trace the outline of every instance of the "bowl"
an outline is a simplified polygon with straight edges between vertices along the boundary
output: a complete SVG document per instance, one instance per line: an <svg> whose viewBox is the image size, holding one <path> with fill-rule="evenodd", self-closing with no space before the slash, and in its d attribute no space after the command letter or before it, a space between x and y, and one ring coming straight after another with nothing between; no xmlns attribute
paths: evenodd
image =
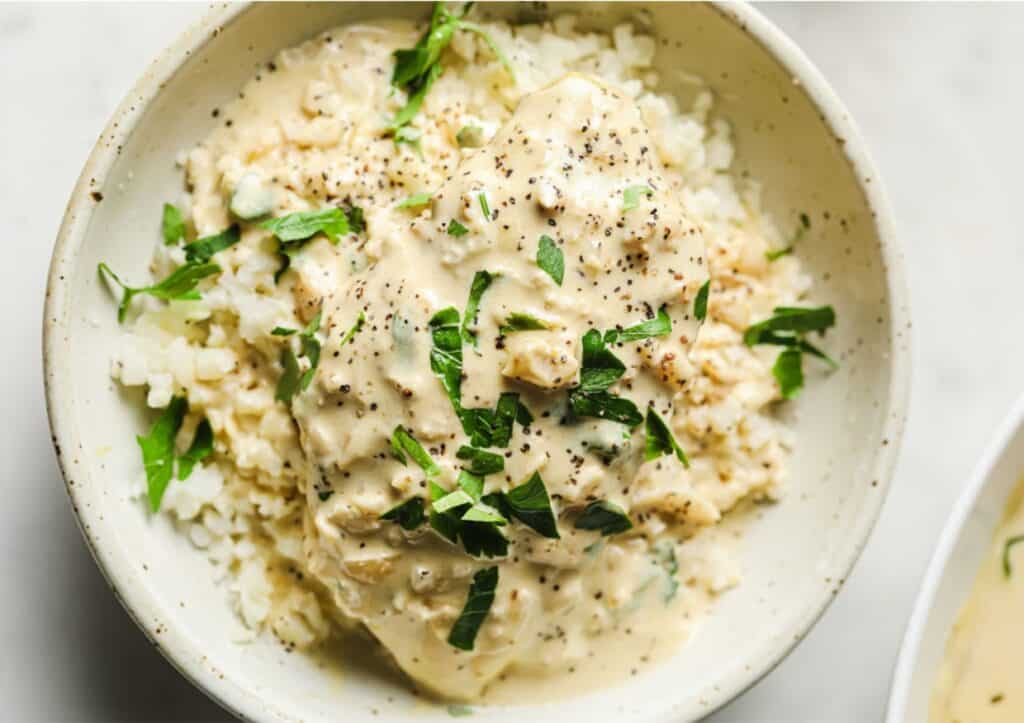
<svg viewBox="0 0 1024 723"><path fill-rule="evenodd" d="M1024 467L1024 397L1021 397L999 429L974 470L940 536L917 597L895 668L887 714L887 723L924 723L928 721L931 695L954 622L970 595L983 561L990 552L996 530L1003 518L1010 498L1019 485Z"/></svg>
<svg viewBox="0 0 1024 723"><path fill-rule="evenodd" d="M657 61L667 88L687 103L694 95L691 73L703 77L718 97L717 112L733 123L738 173L750 173L764 182L764 205L780 219L806 212L813 223L798 252L817 283L817 298L837 308L840 320L828 343L841 360L841 370L809 385L797 406L786 406L799 439L784 503L756 510L737 547L745 580L722 598L678 656L621 686L545 706L479 709L478 721L517 721L529 716L638 721L693 720L723 705L766 673L805 635L841 587L864 544L883 502L900 442L907 404L909 320L902 264L878 177L848 114L817 70L783 34L748 6L653 3L642 7L640 21L662 38ZM232 642L233 616L204 559L160 516L150 519L130 491L140 469L133 437L143 426L142 405L109 380L108 352L118 331L109 296L96 277L98 261L140 270L149 262L160 203L181 190L175 155L205 137L215 122L210 111L234 97L243 83L277 52L334 25L385 15L426 17L427 5L414 3L284 4L218 7L160 56L123 101L92 152L69 204L54 252L45 307L44 337L47 402L59 462L84 536L117 597L158 649L190 680L230 711L250 721L336 721L341 710L350 722L386 719L448 720L447 711L410 697L401 682L358 667L362 654L350 653L340 674L309 656L288 654L272 641ZM639 13L641 5L611 3L488 3L485 13L523 19L550 12L579 11L588 25L604 29Z"/></svg>

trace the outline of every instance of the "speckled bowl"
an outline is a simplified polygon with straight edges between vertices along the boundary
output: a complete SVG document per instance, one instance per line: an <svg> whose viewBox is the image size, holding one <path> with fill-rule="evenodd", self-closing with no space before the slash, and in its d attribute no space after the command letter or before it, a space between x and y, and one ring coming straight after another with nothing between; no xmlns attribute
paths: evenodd
<svg viewBox="0 0 1024 723"><path fill-rule="evenodd" d="M839 323L827 342L843 366L827 379L817 375L791 413L799 438L786 500L751 519L738 549L746 575L741 586L724 596L688 644L674 659L615 688L544 707L478 709L475 721L565 720L678 721L699 718L733 698L777 664L803 636L837 593L866 540L884 499L902 433L908 388L908 310L901 261L880 184L849 116L822 77L790 40L752 9L742 5L559 3L486 4L486 12L508 17L533 16L547 11L582 10L587 24L606 28L644 8L645 24L662 39L656 61L671 89L686 103L695 91L679 69L704 77L718 97L717 112L734 124L739 172L764 180L764 204L782 220L806 211L814 224L798 250L817 283L817 296L838 309ZM215 123L209 109L223 105L272 54L334 25L383 15L426 16L427 6L413 3L231 5L214 10L153 63L119 108L90 156L69 204L52 259L44 323L47 402L58 456L83 533L113 589L144 632L181 672L226 708L243 718L259 721L447 720L446 710L413 700L399 682L354 668L338 675L267 640L241 646L232 641L233 617L203 558L160 517L150 519L128 490L140 472L133 437L143 425L142 407L108 380L109 353L117 328L109 296L97 281L96 264L102 259L119 268L144 268L152 251L153 221L162 201L181 191L174 155L203 138Z"/></svg>

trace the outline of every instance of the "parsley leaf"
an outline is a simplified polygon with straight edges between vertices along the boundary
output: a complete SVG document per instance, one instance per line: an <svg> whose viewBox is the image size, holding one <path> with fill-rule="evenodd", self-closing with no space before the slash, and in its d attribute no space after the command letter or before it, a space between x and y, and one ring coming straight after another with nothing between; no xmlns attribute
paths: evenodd
<svg viewBox="0 0 1024 723"><path fill-rule="evenodd" d="M213 255L238 243L240 239L240 230L238 225L233 225L216 235L203 238L188 244L184 248L186 256L186 261L191 262L204 263L209 262Z"/></svg>
<svg viewBox="0 0 1024 723"><path fill-rule="evenodd" d="M395 522L408 531L416 529L422 525L425 520L424 503L422 498L418 497L413 497L399 504L381 515L381 519Z"/></svg>
<svg viewBox="0 0 1024 723"><path fill-rule="evenodd" d="M506 319L503 325L500 326L499 331L500 335L507 335L513 333L522 331L543 330L549 329L548 325L541 320L528 314L519 312L512 312Z"/></svg>
<svg viewBox="0 0 1024 723"><path fill-rule="evenodd" d="M546 235L542 235L539 240L536 258L537 265L554 280L557 285L561 286L564 278L564 254L552 238Z"/></svg>
<svg viewBox="0 0 1024 723"><path fill-rule="evenodd" d="M833 326L835 322L835 314L831 305L813 308L789 307L775 307L773 316L748 328L744 334L744 343L749 346L764 343L771 343L762 340L771 338L770 332L791 332L799 334L825 330Z"/></svg>
<svg viewBox="0 0 1024 723"><path fill-rule="evenodd" d="M582 338L583 353L582 358L581 379L579 389L585 392L605 391L625 373L625 366L607 347L605 341L599 331L591 328Z"/></svg>
<svg viewBox="0 0 1024 723"><path fill-rule="evenodd" d="M436 313L429 321L432 339L432 348L430 354L431 370L440 380L457 411L461 409L462 335L459 324L459 312L453 307L448 307Z"/></svg>
<svg viewBox="0 0 1024 723"><path fill-rule="evenodd" d="M277 336L289 336L298 333L296 329L278 326L276 326L271 332L272 335Z"/></svg>
<svg viewBox="0 0 1024 723"><path fill-rule="evenodd" d="M463 236L469 232L468 228L455 219L451 219L447 225L447 234L457 238Z"/></svg>
<svg viewBox="0 0 1024 723"><path fill-rule="evenodd" d="M295 212L281 217L268 219L258 225L262 228L269 230L282 242L288 243L307 240L322 232L331 242L336 244L341 236L349 233L350 229L348 214L341 208L333 207L324 210Z"/></svg>
<svg viewBox="0 0 1024 723"><path fill-rule="evenodd" d="M665 455L670 455L674 453L681 463L688 468L690 464L684 451L675 439L667 425L655 411L653 407L648 407L645 423L646 438L645 449L645 459L649 461Z"/></svg>
<svg viewBox="0 0 1024 723"><path fill-rule="evenodd" d="M430 204L434 194L424 192L420 193L414 194L396 204L394 208L419 208Z"/></svg>
<svg viewBox="0 0 1024 723"><path fill-rule="evenodd" d="M448 637L448 643L454 647L463 650L470 651L474 649L475 640L480 628L489 612L494 599L499 579L499 570L496 566L479 570L475 574L467 596L467 600L461 613L452 628Z"/></svg>
<svg viewBox="0 0 1024 723"><path fill-rule="evenodd" d="M658 337L670 334L672 329L672 322L664 307L660 307L655 318L620 330L610 330L605 333L604 339L606 343L627 343L653 337Z"/></svg>
<svg viewBox="0 0 1024 723"><path fill-rule="evenodd" d="M184 418L188 405L185 398L175 396L154 423L146 436L138 435L136 439L141 451L147 482L147 494L151 511L155 513L159 510L160 504L165 491L172 478L175 452L175 440Z"/></svg>
<svg viewBox="0 0 1024 723"><path fill-rule="evenodd" d="M429 522L432 528L440 535L454 544L458 542L460 523L458 518L449 513L437 512L432 505L446 496L446 491L435 482L428 478L428 488L430 493L431 505L429 516Z"/></svg>
<svg viewBox="0 0 1024 723"><path fill-rule="evenodd" d="M802 355L797 348L787 348L780 353L773 366L772 373L779 386L781 395L785 399L793 399L797 397L803 386L804 379L802 367Z"/></svg>
<svg viewBox="0 0 1024 723"><path fill-rule="evenodd" d="M110 277L124 291L118 310L118 321L123 322L131 301L136 295L145 294L164 300L197 300L202 297L196 288L200 281L221 271L221 267L212 263L197 263L191 262L179 267L161 282L147 287L127 287L105 263L98 264L98 271Z"/></svg>
<svg viewBox="0 0 1024 723"><path fill-rule="evenodd" d="M470 331L469 327L476 325L480 303L484 293L498 276L487 271L477 271L473 278L462 323L461 331L463 339L468 343L476 346L477 340L475 332Z"/></svg>
<svg viewBox="0 0 1024 723"><path fill-rule="evenodd" d="M710 278L701 286L694 301L694 316L699 321L703 321L706 319L710 286Z"/></svg>
<svg viewBox="0 0 1024 723"><path fill-rule="evenodd" d="M522 426L527 426L532 420L532 414L519 402L518 393L506 392L501 394L494 410L488 409L467 409L459 407L457 411L465 433L470 436L471 442L476 447L507 447L511 439L514 422L519 421Z"/></svg>
<svg viewBox="0 0 1024 723"><path fill-rule="evenodd" d="M538 472L534 472L527 481L502 495L502 499L507 506L509 514L544 537L556 539L560 537L550 499L543 481Z"/></svg>
<svg viewBox="0 0 1024 723"><path fill-rule="evenodd" d="M590 417L610 420L624 424L632 428L644 421L644 417L634 403L629 399L617 396L606 391L588 392L578 388L570 390L569 399L570 407L573 414L578 417Z"/></svg>
<svg viewBox="0 0 1024 723"><path fill-rule="evenodd" d="M469 465L465 470L474 475L483 476L500 472L504 470L504 456L467 445L462 445L456 453L458 459L467 461Z"/></svg>
<svg viewBox="0 0 1024 723"><path fill-rule="evenodd" d="M1002 566L1005 578L1009 579L1012 575L1012 568L1010 554L1013 547L1021 542L1024 542L1024 535L1017 535L1007 539L1004 545L1002 556Z"/></svg>
<svg viewBox="0 0 1024 723"><path fill-rule="evenodd" d="M366 321L365 313L361 311L356 321L350 329L345 333L340 342L339 347L343 347L353 339L355 335L362 329Z"/></svg>
<svg viewBox="0 0 1024 723"><path fill-rule="evenodd" d="M185 454L178 457L178 469L177 476L179 480L186 480L192 473L194 466L213 452L213 430L208 420L204 417L197 426L191 445Z"/></svg>
<svg viewBox="0 0 1024 723"><path fill-rule="evenodd" d="M639 204L640 195L650 196L654 194L653 189L645 185L634 185L628 187L623 190L623 204L622 208L623 212L637 208Z"/></svg>
<svg viewBox="0 0 1024 723"><path fill-rule="evenodd" d="M594 530L600 531L602 536L608 536L620 533L631 529L633 525L624 511L616 505L606 500L598 500L590 503L575 521L575 529Z"/></svg>
<svg viewBox="0 0 1024 723"><path fill-rule="evenodd" d="M407 464L406 454L413 459L429 478L436 477L442 471L422 446L401 424L394 429L391 439L392 452L396 459L403 465Z"/></svg>
<svg viewBox="0 0 1024 723"><path fill-rule="evenodd" d="M804 339L804 334L816 331L822 332L834 325L836 316L831 306L813 308L777 307L772 317L748 328L744 334L744 341L746 345L766 344L786 347L777 358L772 370L773 375L779 385L781 395L785 399L795 399L803 387L802 355L807 353L824 361L834 368L838 367L837 363L822 351Z"/></svg>
<svg viewBox="0 0 1024 723"><path fill-rule="evenodd" d="M174 204L164 203L162 217L162 233L165 245L174 245L184 238L186 230L184 218L180 210Z"/></svg>
<svg viewBox="0 0 1024 723"><path fill-rule="evenodd" d="M487 197L486 192L482 192L477 195L484 219L490 221L492 217Z"/></svg>
<svg viewBox="0 0 1024 723"><path fill-rule="evenodd" d="M291 346L284 346L280 360L283 370L275 391L275 399L287 403L300 391L307 389L314 377L320 359L321 345L316 335L319 330L321 316L319 312L299 334L300 356L305 357L310 365L306 372L301 371L297 357ZM276 327L272 334L287 336L294 332L289 329Z"/></svg>

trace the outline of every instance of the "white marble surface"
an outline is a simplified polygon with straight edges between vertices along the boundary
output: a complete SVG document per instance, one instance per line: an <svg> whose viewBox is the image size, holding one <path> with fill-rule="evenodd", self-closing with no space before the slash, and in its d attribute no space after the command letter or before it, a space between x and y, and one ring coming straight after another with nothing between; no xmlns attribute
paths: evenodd
<svg viewBox="0 0 1024 723"><path fill-rule="evenodd" d="M792 35L826 74L858 120L883 173L905 246L915 315L914 394L910 426L896 481L871 542L845 589L814 631L774 673L712 720L749 723L861 723L882 718L892 666L920 576L940 527L979 452L1024 385L1024 335L1018 331L1024 302L1024 237L1019 226L1021 141L1024 5L768 5L761 9ZM0 513L0 719L21 722L227 721L227 716L186 683L148 645L111 596L80 539L53 458L46 424L40 367L40 321L46 266L66 199L99 130L146 62L204 9L201 5L0 5L0 220L6 261L0 286L0 310L9 341L2 345L0 460L4 469Z"/></svg>

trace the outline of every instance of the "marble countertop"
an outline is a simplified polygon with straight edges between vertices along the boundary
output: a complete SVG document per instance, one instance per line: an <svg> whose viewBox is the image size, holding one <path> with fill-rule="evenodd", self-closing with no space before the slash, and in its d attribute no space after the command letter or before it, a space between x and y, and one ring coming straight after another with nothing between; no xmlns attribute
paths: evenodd
<svg viewBox="0 0 1024 723"><path fill-rule="evenodd" d="M712 718L717 723L860 723L882 719L894 660L921 576L941 526L982 448L1023 387L1024 338L1013 323L1024 303L1024 240L1016 216L1024 151L1019 128L1024 102L1019 86L1024 60L1024 5L847 4L776 4L762 7L817 63L856 117L882 172L906 252L915 319L912 413L896 480L869 545L841 595L798 649L751 691ZM0 164L0 209L8 260L0 289L4 328L0 451L5 481L0 516L0 547L4 562L0 588L0 718L22 722L228 721L228 716L184 681L147 643L110 594L77 531L51 450L43 400L39 330L47 263L66 200L92 144L120 98L152 57L205 8L196 4L0 5Z"/></svg>

